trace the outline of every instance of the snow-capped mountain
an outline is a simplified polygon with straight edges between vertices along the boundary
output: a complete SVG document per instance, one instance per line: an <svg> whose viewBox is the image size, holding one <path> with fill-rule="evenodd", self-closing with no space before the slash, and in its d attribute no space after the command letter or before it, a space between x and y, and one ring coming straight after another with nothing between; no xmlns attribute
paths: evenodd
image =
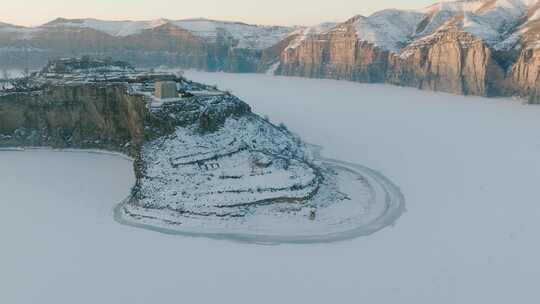
<svg viewBox="0 0 540 304"><path fill-rule="evenodd" d="M524 33L526 28L540 19L540 2L536 0L466 0L464 1L451 1L441 2L420 10L398 10L392 9L380 11L368 16L358 15L343 23L336 24L328 23L309 27L302 32L302 41L311 35L327 33L333 31L344 31L348 25L352 25L356 31L358 40L371 43L383 49L398 53L407 43L445 29L451 26L455 26L482 39L491 45L502 47L502 43L519 29L519 33Z"/></svg>
<svg viewBox="0 0 540 304"><path fill-rule="evenodd" d="M24 66L37 67L51 59L86 54L112 57L131 61L143 66L153 66L160 65L179 66L209 70L223 70L236 71L257 70L263 51L277 44L300 27L265 26L253 25L237 22L218 21L206 19L171 20L163 19L144 21L111 21L92 19L72 19L58 18L41 26L35 27L19 27L0 24L0 53L6 54L0 57L0 65L16 67Z"/></svg>
<svg viewBox="0 0 540 304"><path fill-rule="evenodd" d="M398 51L404 43L406 43L415 33L417 26L423 19L423 14L412 11L387 10L376 13L368 17L361 16L357 16L350 20L356 30L358 38L364 41L368 42L385 49L393 51Z"/></svg>
<svg viewBox="0 0 540 304"><path fill-rule="evenodd" d="M38 27L30 28L0 24L0 66L40 66L49 59L84 54L114 57L120 60L129 60L140 66L157 66L162 65L234 72L269 72L286 75L333 78L367 82L384 82L463 94L496 95L520 95L536 99L538 71L540 66L540 0L463 0L442 2L417 10L384 10L368 16L357 15L341 23L325 23L310 27L259 26L236 22L215 21L206 19L134 21L107 21L92 19L58 19ZM466 64L475 64L472 69Z"/></svg>

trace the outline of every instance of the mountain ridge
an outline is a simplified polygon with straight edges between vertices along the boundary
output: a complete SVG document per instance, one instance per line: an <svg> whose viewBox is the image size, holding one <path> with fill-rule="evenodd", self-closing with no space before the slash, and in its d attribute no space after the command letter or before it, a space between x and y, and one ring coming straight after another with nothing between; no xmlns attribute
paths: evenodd
<svg viewBox="0 0 540 304"><path fill-rule="evenodd" d="M191 68L213 71L242 72L266 72L271 68L277 74L321 78L342 79L363 82L380 82L462 94L493 96L519 95L537 103L540 62L540 0L467 0L440 2L419 10L386 9L367 16L357 15L343 22L325 23L310 27L259 26L240 22L219 21L201 18L177 20L159 19L148 21L108 21L89 18L83 19L58 18L39 27L27 28L0 24L0 65L42 65L44 61L55 58L86 54L112 57L131 61L142 66L164 66ZM473 68L466 66L475 63Z"/></svg>

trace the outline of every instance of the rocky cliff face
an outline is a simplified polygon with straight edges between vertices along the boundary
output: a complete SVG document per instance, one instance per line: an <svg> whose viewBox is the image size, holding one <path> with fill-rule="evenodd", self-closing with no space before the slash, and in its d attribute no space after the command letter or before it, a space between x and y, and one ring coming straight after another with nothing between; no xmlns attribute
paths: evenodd
<svg viewBox="0 0 540 304"><path fill-rule="evenodd" d="M282 53L280 66L277 74L321 78L343 79L364 82L389 83L417 87L423 89L461 94L488 96L501 95L505 76L503 70L493 58L491 51L481 39L476 38L470 34L454 29L442 32L427 39L418 41L405 48L401 57L367 42L359 40L351 26L347 25L330 32L310 37L297 47L287 49Z"/></svg>
<svg viewBox="0 0 540 304"><path fill-rule="evenodd" d="M281 55L281 63L277 73L284 75L299 76L318 78L325 78L342 79L366 82L380 82L384 81L389 60L389 52L376 47L370 43L358 40L356 33L350 21L326 33L313 35L304 40L301 44L296 47L291 47L284 50Z"/></svg>
<svg viewBox="0 0 540 304"><path fill-rule="evenodd" d="M516 64L513 66L509 76L510 87L514 89L515 94L521 95L523 97L529 98L529 103L540 103L540 49L526 49L521 52Z"/></svg>
<svg viewBox="0 0 540 304"><path fill-rule="evenodd" d="M144 137L144 122L147 110L141 97L128 95L124 85L104 85L95 84L91 85L58 86L39 93L27 93L9 94L0 96L0 146L48 146L58 148L95 148L118 151L132 155L136 152Z"/></svg>
<svg viewBox="0 0 540 304"><path fill-rule="evenodd" d="M402 55L392 57L390 67L387 74L387 82L400 85L414 86L423 89L468 95L495 96L503 94L504 71L493 58L491 51L482 40L455 28L451 28L419 41L404 49Z"/></svg>

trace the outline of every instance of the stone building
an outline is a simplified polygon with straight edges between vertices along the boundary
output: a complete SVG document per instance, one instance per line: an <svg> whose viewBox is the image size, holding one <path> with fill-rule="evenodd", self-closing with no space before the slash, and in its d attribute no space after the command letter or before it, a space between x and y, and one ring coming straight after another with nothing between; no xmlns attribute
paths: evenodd
<svg viewBox="0 0 540 304"><path fill-rule="evenodd" d="M176 82L172 81L164 81L160 82L156 82L155 85L155 97L161 99L174 98L178 97L178 94Z"/></svg>

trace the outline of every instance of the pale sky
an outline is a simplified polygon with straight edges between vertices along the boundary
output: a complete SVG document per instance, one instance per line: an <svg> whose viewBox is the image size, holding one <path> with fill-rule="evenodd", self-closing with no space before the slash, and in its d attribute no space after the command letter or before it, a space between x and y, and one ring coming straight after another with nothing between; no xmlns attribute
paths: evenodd
<svg viewBox="0 0 540 304"><path fill-rule="evenodd" d="M404 9L421 8L434 3L439 0L2 0L0 15L0 22L33 26L42 24L58 17L73 18L84 18L88 17L111 20L145 20L162 18L177 19L204 17L214 19L240 21L257 24L294 25L311 25L326 21L343 21L357 14L368 15L375 11L388 8L400 8Z"/></svg>

